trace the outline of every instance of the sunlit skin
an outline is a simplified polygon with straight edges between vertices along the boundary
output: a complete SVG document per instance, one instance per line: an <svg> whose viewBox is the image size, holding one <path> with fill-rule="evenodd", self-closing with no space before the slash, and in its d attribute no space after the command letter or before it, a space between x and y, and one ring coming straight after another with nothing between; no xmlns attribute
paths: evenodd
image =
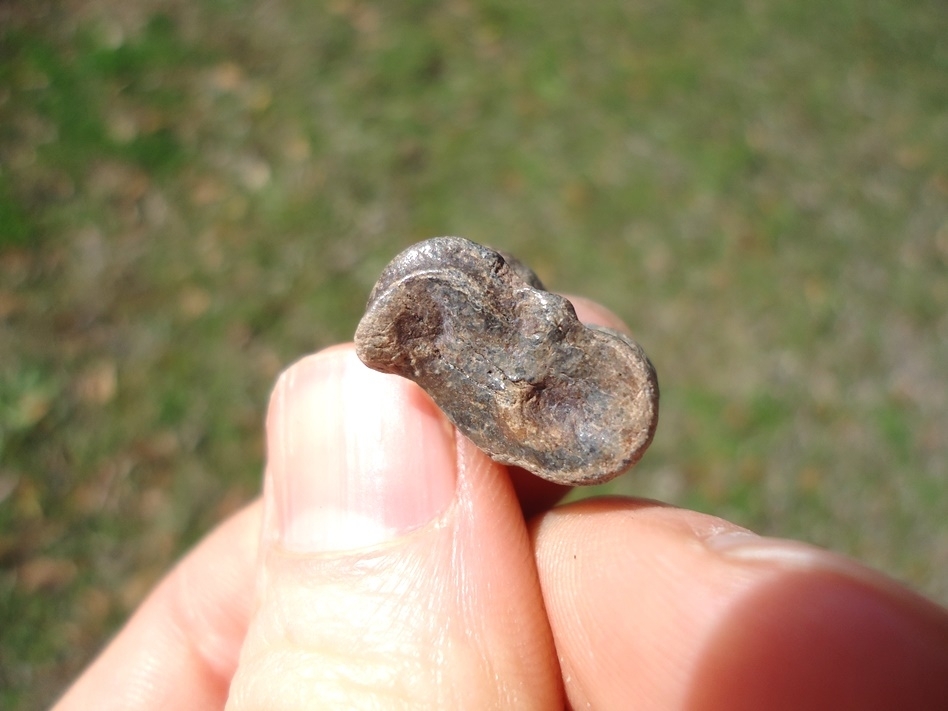
<svg viewBox="0 0 948 711"><path fill-rule="evenodd" d="M349 345L341 345L292 365L275 388L268 416L268 459L263 496L214 530L165 577L116 637L59 702L55 709L299 709L320 708L865 709L948 709L948 611L848 559L793 541L762 538L715 517L639 499L609 499L552 507L566 489L497 464L456 434L417 386L401 378L373 373L359 364ZM593 303L573 299L583 321L624 329L615 316Z"/></svg>

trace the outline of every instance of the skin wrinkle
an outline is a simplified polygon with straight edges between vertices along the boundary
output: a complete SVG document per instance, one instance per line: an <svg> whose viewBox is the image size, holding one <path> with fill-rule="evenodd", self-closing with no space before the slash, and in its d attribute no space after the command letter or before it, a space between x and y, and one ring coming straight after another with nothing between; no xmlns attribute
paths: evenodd
<svg viewBox="0 0 948 711"><path fill-rule="evenodd" d="M184 568L173 580L170 600L172 627L176 635L199 661L221 685L226 686L238 660L233 653L234 645L228 642L225 634L220 633L221 624L216 624L209 613L220 612L208 604L202 589L201 580L192 577L193 573L189 568ZM227 628L232 627L228 620Z"/></svg>
<svg viewBox="0 0 948 711"><path fill-rule="evenodd" d="M262 625L265 629L272 626L278 630L270 636L281 641L263 646L252 645L260 650L259 661L268 664L274 663L269 657L274 647L282 648L287 661L280 670L290 672L319 689L318 698L325 698L326 693L353 694L359 689L380 691L385 695L405 696L409 691L397 689L407 680L418 678L418 670L427 666L415 653L425 647L417 644L401 644L396 647L380 645L380 634L384 638L391 636L391 628L385 625L372 625L371 620L397 619L397 613L384 608L394 606L389 594L380 590L373 595L363 591L350 598L359 601L362 623L353 625L352 608L347 611L344 603L337 605L329 604L327 609L314 620L301 624L299 618L288 613L299 608L296 596L283 596L271 602L271 614L276 616ZM293 627L309 629L310 635L303 637L292 634ZM415 604L411 601L402 601L402 605L411 610ZM364 607L371 600L377 601L374 609ZM339 597L348 597L343 589ZM256 663L251 657L245 663ZM333 610L341 614L329 614Z"/></svg>
<svg viewBox="0 0 948 711"><path fill-rule="evenodd" d="M488 651L484 643L474 631L480 628L478 616L471 608L478 591L476 587L467 577L468 569L465 561L471 554L469 549L472 541L466 539L476 524L475 513L471 504L474 498L470 490L479 476L482 484L490 473L489 468L498 466L472 450L473 446L463 435L456 436L456 451L458 495L455 500L457 515L451 541L450 570L454 572L455 588L455 608L460 611L465 639L476 648L483 678L497 678L497 672L487 664ZM491 492L496 491L494 484L495 479L491 478Z"/></svg>
<svg viewBox="0 0 948 711"><path fill-rule="evenodd" d="M267 544L280 538L277 521L286 520L288 513L287 497L277 496L277 487L273 476L270 462L275 458L279 461L287 461L288 455L287 437L291 428L285 426L279 429L281 435L278 441L278 452L267 451L266 458L268 463L265 470L266 479L265 484L265 498L267 515L262 527L262 536L267 538ZM283 420L286 415L286 394L296 380L297 369L292 367L282 373L273 392L268 408L267 431L272 432L276 427L274 420ZM273 438L267 435L265 445L269 448ZM262 545L260 550L265 550Z"/></svg>
<svg viewBox="0 0 948 711"><path fill-rule="evenodd" d="M117 708L131 708L146 707L157 699L167 698L166 686L160 682L165 675L160 659L159 649L155 648L145 653L144 660L136 669L136 673L132 675L130 684L123 687L128 700L127 704L117 705Z"/></svg>
<svg viewBox="0 0 948 711"><path fill-rule="evenodd" d="M240 645L234 642L243 638L246 628L246 618L241 616L228 616L225 608L215 605L215 590L202 583L209 571L219 576L225 574L232 578L232 584L222 586L233 590L241 590L242 572L247 570L256 553L247 553L254 546L252 527L235 526L236 530L243 534L233 555L244 560L246 567L237 567L215 560L208 566L180 565L156 592L166 600L168 624L162 625L159 632L173 646L183 648L185 655L206 672L200 676L209 680L222 699L237 665ZM258 504L250 504L237 517L259 517ZM215 549L226 539L230 545L233 538L219 531ZM151 688L149 702L153 704L156 688ZM241 608L249 612L249 602ZM160 686L154 678L152 687ZM214 582L221 587L220 577Z"/></svg>
<svg viewBox="0 0 948 711"><path fill-rule="evenodd" d="M109 708L124 709L151 708L163 699L168 699L174 694L169 685L170 679L178 669L199 667L214 673L213 666L199 652L194 630L188 628L181 604L174 592L178 582L171 579L154 592L160 602L156 609L149 610L147 617L136 630L136 637L147 639L148 645L135 645L132 654L136 657L130 673L116 687L117 691L109 700ZM222 699L227 681L215 675L213 686L217 688ZM165 661L169 656L169 649L175 660L175 667L169 668Z"/></svg>
<svg viewBox="0 0 948 711"><path fill-rule="evenodd" d="M553 536L555 544L553 553L549 558L554 564L551 571L553 578L565 577L563 589L570 590L579 588L573 580L576 567L569 564L572 555L563 556L555 554L556 549L566 550L566 544ZM589 630L582 625L572 624L580 619L576 609L575 597L567 604L565 617L569 627L579 639L579 649L590 649L590 641ZM557 656L563 678L569 676L575 679L578 678L569 661L557 647ZM585 689L585 679L579 678L578 685L581 691ZM557 591L544 590L544 602L548 595L554 595ZM546 578L540 577L541 585ZM583 696L589 698L584 692ZM546 615L549 619L549 611Z"/></svg>
<svg viewBox="0 0 948 711"><path fill-rule="evenodd" d="M524 619L515 616L499 629L484 625L479 600L494 598L492 577L478 575L479 585L475 585L465 579L466 567L458 558L462 553L468 559L480 557L474 551L481 546L476 526L477 520L470 507L461 505L459 509L451 567L456 576L457 606L464 621L464 631L470 645L477 650L477 656L483 677L496 680L492 687L497 695L493 703L501 708L508 706L503 699L516 699L524 704L530 702L511 683L511 676L495 665L506 665L514 658L520 663L529 659L539 670L549 666L549 658L537 653L536 644L540 631L531 625L523 626ZM483 490L480 495L481 500L486 494L498 504L511 495L510 484L503 466L491 461L464 437L458 437L457 461L458 469L459 502L471 502L474 496L463 492L465 488L477 486ZM523 550L524 557L521 562L510 564L525 570L535 570L535 565L527 539L522 515L505 517L502 521L504 528L492 533L500 539L523 538L523 545L511 544L511 550ZM508 642L510 638L531 641L524 654L511 655ZM545 615L541 615L545 635L552 641L552 635ZM543 608L542 596L537 596L537 605ZM501 657L495 653L498 648L506 651ZM490 508L496 504L481 502ZM497 633L503 634L502 640L495 637ZM518 676L515 683L523 682Z"/></svg>
<svg viewBox="0 0 948 711"><path fill-rule="evenodd" d="M334 579L360 604L356 625L352 624L354 618L346 614L344 601L339 607L332 602L335 597L324 598L324 593L318 594L335 614L323 623L300 623L298 616L292 620L283 614L287 610L298 610L301 606L294 595L266 603L281 610L281 624L314 630L313 636L293 639L294 643L305 649L335 649L339 658L351 657L351 631L360 629L367 633L356 650L378 649L378 639L374 639L372 630L378 628L388 636L393 634L390 624L375 624L373 620L395 622L406 629L406 635L394 634L395 638L411 640L401 648L388 648L378 657L379 665L388 665L401 658L402 678L415 678L419 684L424 684L418 670L437 668L440 675L444 662L455 661L463 649L452 645L459 631L475 633L483 621L471 612L452 616L436 609L423 616L424 599L448 599L427 587L427 579L421 586L416 583L424 577L418 571L430 570L431 565L423 559L450 560L444 549L430 550L424 543L441 526L433 526L430 530L422 529L408 536L417 539L407 554L396 549L354 554L349 562L326 559L314 561L304 576L331 585ZM494 672L485 664L486 650L479 648L474 658L481 667L480 675ZM351 590L349 576L355 576L356 584L373 586L378 580L382 585L376 590ZM293 590L310 587L307 582L279 587ZM340 635L333 634L333 624L340 625ZM412 597L420 593L425 597L417 601ZM360 663L364 665L366 658L360 652ZM445 571L449 578L457 568ZM440 579L438 573L428 579ZM378 569L378 574L371 572L372 567ZM374 609L370 603L374 600L377 604ZM413 614L406 618L405 610ZM425 659L417 655L424 652Z"/></svg>

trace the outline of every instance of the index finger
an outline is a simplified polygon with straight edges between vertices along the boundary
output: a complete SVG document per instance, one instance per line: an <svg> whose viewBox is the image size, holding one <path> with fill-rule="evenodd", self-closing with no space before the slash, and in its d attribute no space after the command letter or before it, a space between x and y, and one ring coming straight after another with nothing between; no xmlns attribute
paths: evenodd
<svg viewBox="0 0 948 711"><path fill-rule="evenodd" d="M599 499L557 508L534 520L533 531L537 569L571 708L626 708L632 698L640 708L735 709L948 709L948 611L850 560L802 543L759 537L716 517L641 500Z"/></svg>

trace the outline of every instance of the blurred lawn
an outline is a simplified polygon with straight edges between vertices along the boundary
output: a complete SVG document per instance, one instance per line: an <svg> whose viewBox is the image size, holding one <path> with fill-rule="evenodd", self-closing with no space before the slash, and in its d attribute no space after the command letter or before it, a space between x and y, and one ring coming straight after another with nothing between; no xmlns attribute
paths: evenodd
<svg viewBox="0 0 948 711"><path fill-rule="evenodd" d="M0 5L0 708L35 709L50 703L186 546L256 493L262 462L261 423L269 387L281 368L305 353L350 338L377 273L400 248L430 235L457 234L507 249L532 264L551 287L594 297L625 317L657 365L662 387L662 418L654 446L634 473L605 488L699 508L769 534L802 538L855 556L948 604L948 6L942 0L523 2L477 0L309 3L304 0L169 2L18 0Z"/></svg>

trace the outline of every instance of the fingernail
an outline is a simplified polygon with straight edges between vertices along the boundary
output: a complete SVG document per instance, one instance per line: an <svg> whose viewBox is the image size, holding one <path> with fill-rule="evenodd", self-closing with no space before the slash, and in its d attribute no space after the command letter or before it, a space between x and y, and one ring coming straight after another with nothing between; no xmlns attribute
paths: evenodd
<svg viewBox="0 0 948 711"><path fill-rule="evenodd" d="M795 566L810 566L816 564L824 565L827 552L813 546L797 541L764 537L749 532L731 530L709 536L703 541L710 549L728 558L745 561L777 562Z"/></svg>
<svg viewBox="0 0 948 711"><path fill-rule="evenodd" d="M284 547L297 552L320 552L348 550L387 542L426 524L443 512L454 498L456 483L456 461L453 428L422 390L405 379L372 371L362 364L351 349L336 348L298 362L280 377L271 399L267 425L268 456L265 492L268 524Z"/></svg>
<svg viewBox="0 0 948 711"><path fill-rule="evenodd" d="M744 565L762 565L777 573L793 572L819 576L828 574L839 580L847 580L858 585L862 596L867 590L874 595L881 595L902 609L933 615L943 628L946 618L942 608L885 574L865 566L855 560L801 541L763 537L748 532L732 531L709 536L704 542L713 551L730 561Z"/></svg>
<svg viewBox="0 0 948 711"><path fill-rule="evenodd" d="M835 572L849 577L872 581L876 585L883 576L846 557L801 541L766 537L743 531L729 531L710 536L703 542L713 551L732 561L751 564L756 563L775 566L782 570L818 570Z"/></svg>

